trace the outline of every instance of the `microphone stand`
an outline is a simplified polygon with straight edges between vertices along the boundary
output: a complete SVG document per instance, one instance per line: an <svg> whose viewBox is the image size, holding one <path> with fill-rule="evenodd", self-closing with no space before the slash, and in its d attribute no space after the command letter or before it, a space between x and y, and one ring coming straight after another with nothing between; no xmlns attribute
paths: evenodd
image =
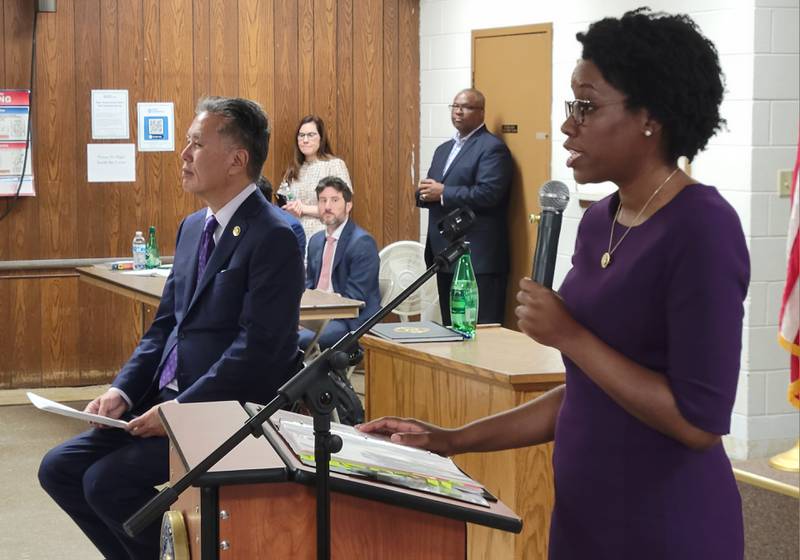
<svg viewBox="0 0 800 560"><path fill-rule="evenodd" d="M387 315L442 268L453 265L466 250L463 237L459 237L437 256L429 268L400 294L371 317L357 329L348 333L296 374L278 390L278 395L233 434L173 485L163 489L124 523L125 532L131 536L135 536L165 512L178 499L179 495L249 435L257 438L263 434L262 426L276 411L302 399L312 412L315 438L315 447L317 531L317 560L328 560L330 556L330 476L329 465L330 455L339 451L343 445L340 437L330 434L330 417L337 404L335 386L330 376L352 364L350 354L356 347L358 339Z"/></svg>

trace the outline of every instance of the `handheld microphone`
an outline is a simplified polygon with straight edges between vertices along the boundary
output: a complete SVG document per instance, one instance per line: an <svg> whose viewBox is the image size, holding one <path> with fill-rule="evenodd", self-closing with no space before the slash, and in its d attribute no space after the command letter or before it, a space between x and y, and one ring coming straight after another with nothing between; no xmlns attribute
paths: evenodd
<svg viewBox="0 0 800 560"><path fill-rule="evenodd" d="M538 233L531 278L536 282L548 288L552 288L553 279L563 212L569 201L569 189L565 184L559 181L549 181L541 187L539 192L541 213L538 217Z"/></svg>

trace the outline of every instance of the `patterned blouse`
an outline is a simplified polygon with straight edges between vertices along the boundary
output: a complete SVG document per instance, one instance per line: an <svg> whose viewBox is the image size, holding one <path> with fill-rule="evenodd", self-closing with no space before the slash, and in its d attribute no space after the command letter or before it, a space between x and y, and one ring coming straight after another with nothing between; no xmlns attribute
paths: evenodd
<svg viewBox="0 0 800 560"><path fill-rule="evenodd" d="M343 160L336 158L331 158L326 160L319 159L313 162L306 162L301 166L298 177L290 183L290 189L295 199L301 200L303 204L317 206L317 201L315 190L320 180L329 176L335 176L340 178L353 190L352 183L346 166ZM318 217L304 215L300 219L308 240L315 233L324 229L324 225L320 221Z"/></svg>

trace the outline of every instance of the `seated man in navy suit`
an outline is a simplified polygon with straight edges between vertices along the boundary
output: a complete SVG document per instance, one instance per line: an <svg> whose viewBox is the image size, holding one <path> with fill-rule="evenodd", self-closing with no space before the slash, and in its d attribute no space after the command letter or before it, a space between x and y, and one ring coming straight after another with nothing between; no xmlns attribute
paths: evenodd
<svg viewBox="0 0 800 560"><path fill-rule="evenodd" d="M330 347L349 331L356 329L380 308L380 297L378 277L380 263L376 244L372 236L348 218L352 209L352 192L345 182L337 177L330 176L322 179L316 188L320 220L325 224L326 229L313 235L308 244L306 287L337 293L345 297L363 301L364 305L356 319L336 319L329 322L319 337L319 344L322 349ZM300 347L306 349L315 336L314 331L304 328L300 332Z"/></svg>
<svg viewBox="0 0 800 560"><path fill-rule="evenodd" d="M292 214L280 207L281 215L292 229L297 239L298 245L302 254L305 255L307 241L305 231L300 221ZM262 175L255 183L268 202L272 202L273 198L273 189L272 185L268 179Z"/></svg>
<svg viewBox="0 0 800 560"><path fill-rule="evenodd" d="M181 155L183 189L201 199L208 206L184 219L179 228L173 266L152 325L113 382L110 389L87 405L86 411L114 418L132 418L127 430L97 426L49 451L40 465L39 478L43 487L87 535L106 559L140 559L158 558L160 522L155 522L133 539L123 532L123 522L155 495L154 487L169 480L168 441L158 415L159 406L174 400L183 403L220 400L268 402L296 370L299 359L297 333L303 284L303 259L294 235L277 208L268 203L255 184L268 153L269 122L258 104L244 99L210 98L200 100Z"/></svg>
<svg viewBox="0 0 800 560"><path fill-rule="evenodd" d="M426 178L420 182L417 192L417 205L429 210L428 228L425 254L428 267L432 264L434 256L446 248L449 242L439 233L437 224L447 214L456 208L469 207L477 217L466 238L470 243L470 251L479 291L478 323L503 323L509 263L509 245L507 227L507 209L513 170L511 154L503 141L489 132L484 123L485 98L479 90L465 89L458 93L450 106L452 123L457 131L454 138L442 144L436 149ZM440 308L444 325L450 324L449 295L454 270L442 270L437 275Z"/></svg>

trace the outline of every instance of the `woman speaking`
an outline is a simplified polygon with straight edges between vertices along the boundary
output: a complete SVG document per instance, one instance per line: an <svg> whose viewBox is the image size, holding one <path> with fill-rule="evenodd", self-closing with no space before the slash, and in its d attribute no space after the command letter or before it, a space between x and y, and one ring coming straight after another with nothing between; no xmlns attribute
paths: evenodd
<svg viewBox="0 0 800 560"><path fill-rule="evenodd" d="M619 190L588 208L579 226L572 266L557 294L527 279L521 280L516 311L519 328L531 338L561 351L566 367L566 384L514 409L455 429L444 429L414 420L383 418L361 426L362 431L392 434L392 440L446 454L507 449L554 441L555 506L552 515L549 549L551 559L737 560L743 558L743 533L740 497L720 437L728 432L739 370L744 300L749 280L749 258L738 215L714 187L700 183L676 167L679 156L694 157L724 122L717 112L724 92L717 52L688 16L655 13L641 9L594 23L577 37L583 51L571 77L574 99L565 103L566 162L578 183L614 182Z"/></svg>

